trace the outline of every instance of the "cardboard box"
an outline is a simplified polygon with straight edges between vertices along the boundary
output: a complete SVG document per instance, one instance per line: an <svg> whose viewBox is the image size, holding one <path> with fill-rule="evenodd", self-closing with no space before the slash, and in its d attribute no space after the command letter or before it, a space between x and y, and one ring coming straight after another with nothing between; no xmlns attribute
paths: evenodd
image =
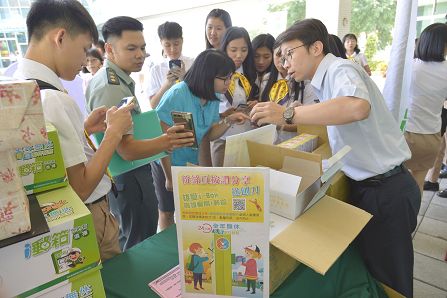
<svg viewBox="0 0 447 298"><path fill-rule="evenodd" d="M100 270L102 266L99 266L92 269L68 279L49 288L38 292L28 297L31 298L58 298L63 297L67 298L71 297L88 298L101 298L106 297L104 288L101 276ZM26 297L20 295L19 298Z"/></svg>
<svg viewBox="0 0 447 298"><path fill-rule="evenodd" d="M16 295L29 296L95 267L100 263L100 258L92 216L88 209L69 186L36 195L38 201L50 229L50 232L4 247L0 251L0 278L3 282L0 286L0 293L7 297L11 297Z"/></svg>
<svg viewBox="0 0 447 298"><path fill-rule="evenodd" d="M328 135L326 126L312 125L298 125L297 128L298 134L307 133L307 134L316 135L318 136L317 148L310 153L312 153L321 157L321 159L327 159L331 157L332 156L332 152L330 147Z"/></svg>
<svg viewBox="0 0 447 298"><path fill-rule="evenodd" d="M322 177L321 164L321 155L290 150L276 146L259 144L247 141L247 146L249 154L249 162L251 166L265 166L279 171L284 167L294 173L302 172L303 178L301 182L309 186L296 196L301 196L303 201L308 202L305 206L312 206L295 220L291 220L273 214L271 218L272 223L275 227L275 231L271 230L270 251L271 268L270 275L270 289L272 293L301 262L321 274L325 274L332 265L361 231L372 216L365 211L325 195L326 188L332 180L327 180L326 173ZM311 188L315 184L321 186L320 190ZM298 159L301 164L300 168L296 168ZM341 164L335 163L335 167L341 168Z"/></svg>
<svg viewBox="0 0 447 298"><path fill-rule="evenodd" d="M316 135L311 135L306 133L302 133L297 136L287 140L277 145L280 147L299 151L310 152L314 151L317 147L319 137Z"/></svg>
<svg viewBox="0 0 447 298"><path fill-rule="evenodd" d="M16 157L18 165L18 169L27 194L37 193L60 187L67 186L68 182L66 171L63 158L57 131L53 125L47 123L46 127L48 136L48 142L31 146L24 147L16 149Z"/></svg>

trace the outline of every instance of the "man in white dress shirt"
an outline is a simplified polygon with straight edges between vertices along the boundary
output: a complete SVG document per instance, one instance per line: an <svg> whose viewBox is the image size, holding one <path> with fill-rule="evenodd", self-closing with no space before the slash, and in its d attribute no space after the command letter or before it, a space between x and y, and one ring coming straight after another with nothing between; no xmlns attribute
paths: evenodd
<svg viewBox="0 0 447 298"><path fill-rule="evenodd" d="M272 123L279 125L287 123L327 125L330 144L334 153L345 145L351 146L353 150L345 157L343 171L349 177L351 184L351 200L354 205L372 214L373 217L358 237L356 241L366 265L375 278L408 297L413 297L413 250L411 233L415 230L421 197L417 184L402 163L410 158L411 154L397 123L388 110L382 95L374 83L360 66L348 60L335 57L329 50L327 29L321 21L314 19L307 19L296 23L278 37L277 42L281 44L283 64L291 77L297 81L310 80L315 92L321 103L312 105L286 108L271 102L257 104L251 113L253 121L259 124Z"/></svg>
<svg viewBox="0 0 447 298"><path fill-rule="evenodd" d="M132 120L130 112L134 105L118 109L114 107L107 109L103 107L94 110L85 121L81 112L75 101L65 91L60 79L72 81L79 72L86 58L86 53L93 43L99 39L95 23L87 11L77 0L36 0L32 5L27 17L27 26L30 43L25 56L19 63L15 77L22 79L35 79L41 87L42 104L46 120L53 124L58 131L63 156L70 185L92 213L100 255L103 261L120 253L118 238L118 224L109 209L107 194L111 188L111 182L105 173L112 156L122 137L132 127ZM100 131L105 131L106 142L102 142L96 152L89 146L83 131L88 135Z"/></svg>

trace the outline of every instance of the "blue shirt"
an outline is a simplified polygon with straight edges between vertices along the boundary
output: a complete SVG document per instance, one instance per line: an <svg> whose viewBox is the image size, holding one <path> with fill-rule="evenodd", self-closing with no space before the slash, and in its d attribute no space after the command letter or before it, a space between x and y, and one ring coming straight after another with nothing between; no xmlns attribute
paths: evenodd
<svg viewBox="0 0 447 298"><path fill-rule="evenodd" d="M181 82L176 84L165 93L156 109L159 119L169 126L173 126L174 124L171 115L171 111L188 112L192 112L196 137L198 145L200 144L204 135L208 132L212 125L220 120L219 113L219 100L208 100L205 105L202 105L198 96L194 96L185 82ZM185 166L187 162L198 164L198 150L193 148L181 148L174 150L171 156L171 162L172 166Z"/></svg>

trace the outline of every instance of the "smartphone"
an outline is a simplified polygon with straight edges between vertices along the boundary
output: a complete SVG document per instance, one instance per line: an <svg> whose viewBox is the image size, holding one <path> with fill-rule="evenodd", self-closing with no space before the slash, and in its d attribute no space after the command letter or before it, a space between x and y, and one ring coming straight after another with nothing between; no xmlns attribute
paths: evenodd
<svg viewBox="0 0 447 298"><path fill-rule="evenodd" d="M191 132L193 132L194 136L194 142L192 146L190 147L193 148L198 149L198 143L196 138L194 124L193 117L192 113L188 112L171 111L171 116L174 124L180 124L184 126L184 131Z"/></svg>
<svg viewBox="0 0 447 298"><path fill-rule="evenodd" d="M137 104L137 100L135 96L132 96L128 97L124 97L120 102L117 107L125 106L129 105L133 103Z"/></svg>
<svg viewBox="0 0 447 298"><path fill-rule="evenodd" d="M175 60L170 60L169 63L169 69L173 69L171 68L175 67L181 68L181 60L177 59L173 59Z"/></svg>
<svg viewBox="0 0 447 298"><path fill-rule="evenodd" d="M237 113L238 112L248 113L249 111L249 106L247 104L241 103L243 104L239 104L236 109Z"/></svg>

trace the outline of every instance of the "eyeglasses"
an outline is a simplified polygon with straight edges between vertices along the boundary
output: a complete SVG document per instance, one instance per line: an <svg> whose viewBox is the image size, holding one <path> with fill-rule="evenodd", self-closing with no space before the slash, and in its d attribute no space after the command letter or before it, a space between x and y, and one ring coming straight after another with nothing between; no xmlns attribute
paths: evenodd
<svg viewBox="0 0 447 298"><path fill-rule="evenodd" d="M280 62L282 66L284 66L286 61L288 62L292 59L292 55L294 51L295 50L306 45L307 44L303 44L301 45L296 47L288 50L285 55L280 58Z"/></svg>
<svg viewBox="0 0 447 298"><path fill-rule="evenodd" d="M216 76L217 79L225 81L224 82L224 84L229 84L231 81L231 77L232 79L233 74L231 74L226 77L218 77Z"/></svg>

